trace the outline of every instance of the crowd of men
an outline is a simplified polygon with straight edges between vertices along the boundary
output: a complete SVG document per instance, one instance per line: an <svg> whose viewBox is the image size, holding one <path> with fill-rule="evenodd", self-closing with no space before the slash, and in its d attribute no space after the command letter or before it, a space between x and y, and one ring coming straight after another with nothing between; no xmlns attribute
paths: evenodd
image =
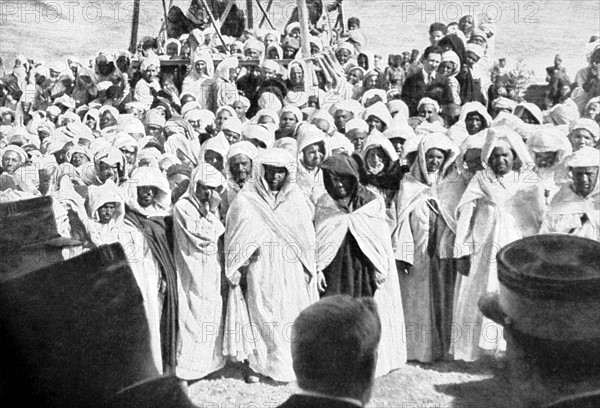
<svg viewBox="0 0 600 408"><path fill-rule="evenodd" d="M72 59L44 64L19 56L2 77L0 144L1 148L0 201L17 201L50 194L54 199L54 212L61 235L81 240L81 251L117 242L122 244L144 300L156 368L186 381L198 380L222 368L228 360L244 362L246 381L257 382L261 375L283 382L295 380L290 343L292 322L308 307L322 298L340 294L373 299L380 318L381 332L375 376L382 376L410 361L429 362L444 359L474 361L485 355L499 356L506 350L501 327L482 315L477 305L480 296L498 289L495 255L500 248L523 237L541 233L571 234L600 241L600 150L600 42L596 36L581 46L589 61L571 84L559 61L548 71L550 86L544 107L525 101L502 64L493 65L494 26L465 15L458 23L430 25L428 46L419 58L419 52L390 55L386 68L370 49L357 17L351 18L343 35L311 23L310 56L302 56L299 23L288 23L283 34L275 30L247 30L238 38L221 38L209 29L193 31L159 45L158 39L144 38L137 53L100 51L89 64ZM189 66L162 63L189 56Z"/></svg>

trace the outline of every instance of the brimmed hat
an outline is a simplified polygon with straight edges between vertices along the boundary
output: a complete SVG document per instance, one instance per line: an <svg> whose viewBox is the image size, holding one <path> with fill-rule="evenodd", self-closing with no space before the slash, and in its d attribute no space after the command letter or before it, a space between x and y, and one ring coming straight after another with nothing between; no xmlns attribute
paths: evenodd
<svg viewBox="0 0 600 408"><path fill-rule="evenodd" d="M43 246L58 247L76 246L81 245L81 241L63 237L58 232L53 206L52 197L45 196L28 200L0 203L0 229L2 233L0 237L0 252L7 254L12 250Z"/></svg>
<svg viewBox="0 0 600 408"><path fill-rule="evenodd" d="M11 370L1 370L0 381L3 385L3 401L9 406L55 407L82 406L94 408L115 406L107 404L117 393L141 381L159 376L152 355L143 298L122 247L118 244L103 246L66 261L39 269L14 279L0 283L0 324L5 332L0 339L3 361Z"/></svg>

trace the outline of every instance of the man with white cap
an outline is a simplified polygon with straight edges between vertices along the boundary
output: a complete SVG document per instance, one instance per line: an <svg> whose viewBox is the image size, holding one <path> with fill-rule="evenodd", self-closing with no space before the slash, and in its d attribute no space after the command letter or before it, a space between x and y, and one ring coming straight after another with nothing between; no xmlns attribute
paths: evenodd
<svg viewBox="0 0 600 408"><path fill-rule="evenodd" d="M594 120L586 118L580 118L573 122L573 123L570 127L569 140L575 153L577 151L585 146L596 147L600 138L600 126Z"/></svg>
<svg viewBox="0 0 600 408"><path fill-rule="evenodd" d="M600 151L586 145L565 159L564 165L569 176L569 182L564 184L553 198L541 228L541 233L564 233L600 241L600 186L598 182L600 163Z"/></svg>
<svg viewBox="0 0 600 408"><path fill-rule="evenodd" d="M252 177L253 161L260 151L250 142L245 140L240 142L233 144L228 151L225 166L225 172L227 179L226 188L222 195L221 212L222 219L224 218L231 204L239 192Z"/></svg>
<svg viewBox="0 0 600 408"><path fill-rule="evenodd" d="M501 112L506 112L512 114L517 104L516 102L508 98L500 96L492 101L492 118L494 118Z"/></svg>
<svg viewBox="0 0 600 408"><path fill-rule="evenodd" d="M343 100L331 107L330 112L334 118L335 125L340 133L345 134L346 132L346 123L352 119L358 118L362 110L362 107L358 101L352 100Z"/></svg>
<svg viewBox="0 0 600 408"><path fill-rule="evenodd" d="M221 126L221 130L228 142L232 144L236 143L240 141L242 136L242 124L238 117L234 116L225 121Z"/></svg>
<svg viewBox="0 0 600 408"><path fill-rule="evenodd" d="M103 185L108 179L112 179L115 184L119 185L125 178L126 164L126 160L122 152L117 147L109 146L111 147L106 147L98 151L94 156L94 164L97 176L96 185Z"/></svg>
<svg viewBox="0 0 600 408"><path fill-rule="evenodd" d="M8 145L2 149L0 157L1 157L1 164L2 172L13 175L17 169L22 166L26 163L28 157L24 150L20 147L15 145Z"/></svg>
<svg viewBox="0 0 600 408"><path fill-rule="evenodd" d="M154 100L154 94L160 90L161 88L157 78L160 71L160 60L156 55L152 54L144 59L141 64L140 68L143 78L139 80L135 87L134 96L133 95L135 101L141 102L146 110L150 109Z"/></svg>
<svg viewBox="0 0 600 408"><path fill-rule="evenodd" d="M369 125L366 121L357 118L349 121L345 124L346 136L354 146L355 152L360 153L364 145L364 142L369 133Z"/></svg>
<svg viewBox="0 0 600 408"><path fill-rule="evenodd" d="M557 192L558 188L556 181L555 172L561 168L563 159L572 153L571 146L563 131L556 127L543 127L531 136L527 141L527 147L535 164L535 171L543 187L547 203L549 203L553 195Z"/></svg>

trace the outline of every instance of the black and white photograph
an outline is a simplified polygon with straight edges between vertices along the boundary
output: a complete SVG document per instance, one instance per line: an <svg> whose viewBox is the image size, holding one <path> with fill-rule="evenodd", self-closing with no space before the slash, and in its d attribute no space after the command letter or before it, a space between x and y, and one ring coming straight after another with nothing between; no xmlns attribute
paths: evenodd
<svg viewBox="0 0 600 408"><path fill-rule="evenodd" d="M73 0L0 0L0 408L600 408L600 3L596 0Z"/></svg>

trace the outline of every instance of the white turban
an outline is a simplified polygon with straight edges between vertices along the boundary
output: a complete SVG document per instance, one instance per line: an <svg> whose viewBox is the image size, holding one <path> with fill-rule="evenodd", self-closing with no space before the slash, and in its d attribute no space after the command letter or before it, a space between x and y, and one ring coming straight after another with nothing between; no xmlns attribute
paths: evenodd
<svg viewBox="0 0 600 408"><path fill-rule="evenodd" d="M565 166L569 168L582 167L600 167L600 150L587 146L585 146L565 159Z"/></svg>
<svg viewBox="0 0 600 408"><path fill-rule="evenodd" d="M361 119L353 119L345 123L345 132L347 133L353 130L358 130L364 132L368 132L369 130L369 126L366 121L365 121Z"/></svg>
<svg viewBox="0 0 600 408"><path fill-rule="evenodd" d="M303 116L301 110L297 107L293 105L287 105L281 109L280 114L279 112L280 117L285 113L292 113L296 118L298 122L302 122L303 120Z"/></svg>
<svg viewBox="0 0 600 408"><path fill-rule="evenodd" d="M592 136L596 143L600 138L600 127L597 122L591 119L587 118L580 118L573 122L573 123L570 127L570 132L580 129L587 130Z"/></svg>
<svg viewBox="0 0 600 408"><path fill-rule="evenodd" d="M155 66L160 69L160 62L159 58L155 54L151 54L146 58L142 61L140 68L142 72L146 70L151 66Z"/></svg>
<svg viewBox="0 0 600 408"><path fill-rule="evenodd" d="M418 102L417 111L419 110L422 105L426 105L429 104L433 106L437 114L438 113L441 111L441 110L438 102L432 98L426 97L424 98L423 98Z"/></svg>

